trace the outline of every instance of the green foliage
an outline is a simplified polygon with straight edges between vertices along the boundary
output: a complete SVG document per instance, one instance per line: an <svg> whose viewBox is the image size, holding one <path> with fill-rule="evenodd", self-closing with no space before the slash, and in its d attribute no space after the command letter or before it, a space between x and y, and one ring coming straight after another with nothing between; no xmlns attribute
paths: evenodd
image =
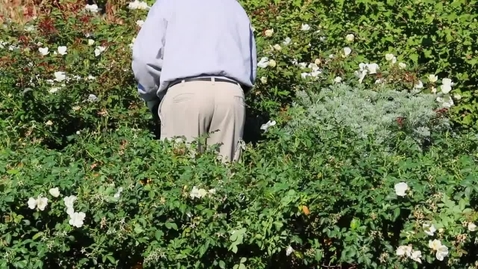
<svg viewBox="0 0 478 269"><path fill-rule="evenodd" d="M151 136L150 129L154 123L144 104L138 98L131 70L131 43L148 11L99 1L104 13L87 12L82 1L66 0L59 5L43 3L40 16L24 25L8 23L0 27L0 195L0 268L138 268L264 268L475 268L478 264L476 243L478 190L475 181L478 176L478 138L475 132L461 133L451 124L476 125L476 71L476 1L455 1L446 5L433 1L272 1L252 0L242 1L252 20L257 41L259 66L257 83L247 100L249 113L269 115L277 124L265 129L265 140L255 145L247 144L241 162L230 165L219 164L213 151L198 155L195 149L180 143L159 142Z"/></svg>
<svg viewBox="0 0 478 269"><path fill-rule="evenodd" d="M59 264L60 268L96 268L127 267L141 260L145 268L231 268L243 264L248 268L295 268L301 264L309 266L346 264L377 268L419 268L423 265L462 268L475 262L473 239L475 232L467 231L468 223L477 221L476 207L478 190L474 181L478 174L476 163L477 137L442 138L424 154L397 139L395 152L384 152L378 144L362 139L353 139L354 133L337 124L332 131L326 126L305 126L291 135L279 129L269 129L271 141L247 149L244 162L229 166L220 165L211 152L194 158L182 144L159 143L151 139L147 132L122 128L108 134L82 136L77 143L59 152L32 147L14 150L3 150L0 159L2 179L0 185L2 198L0 206L4 221L0 225L0 252L5 254L1 267L42 268ZM71 195L78 197L73 205L75 212L85 212L84 222L78 227L71 225L64 199ZM422 253L422 265L395 254L397 246L409 244ZM440 239L450 250L445 262L438 262L427 244L432 239ZM40 195L49 199L45 209L29 209L27 201ZM406 182L410 188L404 197L397 196L393 186L399 182ZM437 230L433 236L426 235L422 224L433 223ZM49 193L50 188L58 188L60 195L56 198Z"/></svg>
<svg viewBox="0 0 478 269"><path fill-rule="evenodd" d="M131 52L130 45L135 35L135 29L131 27L119 27L113 22L106 22L104 18L85 11L82 3L65 3L65 8L61 10L53 6L47 8L52 9L50 13L42 15L25 27L10 23L0 30L0 39L4 39L6 43L0 51L2 78L0 82L1 108L0 117L8 122L6 131L19 140L12 142L36 141L54 148L60 148L71 142L71 136L82 130L100 131L126 124L130 126L148 126L149 122L144 107L137 95L131 68ZM145 15L138 12L132 14L123 11L122 15L129 25L135 25L135 21ZM62 47L66 50L65 54L59 53ZM44 55L40 51L46 49L48 54Z"/></svg>
<svg viewBox="0 0 478 269"><path fill-rule="evenodd" d="M269 78L269 84L259 88L263 95L272 85L288 85L287 80L294 84L298 81L292 78L291 66L292 60L309 63L320 58L321 65L328 76L328 83L336 76L351 78L352 70L357 70L360 62L375 62L384 68L384 55L395 54L397 62L403 62L407 67L398 74L392 74L398 83L414 84L419 80L426 82L429 74L436 74L439 79L451 78L455 84L453 100L457 105L452 108L453 121L465 128L472 127L477 129L477 82L478 74L476 70L478 48L476 43L478 26L476 6L478 2L462 0L445 3L441 1L426 0L384 1L364 0L351 2L341 1L273 1L247 0L242 2L250 12L262 50L262 55L276 60L277 66L270 72L259 73ZM335 60L330 63L329 54L340 56L342 47L349 47L352 51L352 59L343 61ZM274 29L274 34L269 37L265 35L265 29ZM281 44L282 50L278 51L271 48L275 44ZM287 36L292 40L286 47L282 44ZM295 92L287 86L281 86L282 91ZM303 23L311 27L308 31L302 28ZM353 40L346 39L347 35L353 35ZM389 72L381 72L383 76Z"/></svg>

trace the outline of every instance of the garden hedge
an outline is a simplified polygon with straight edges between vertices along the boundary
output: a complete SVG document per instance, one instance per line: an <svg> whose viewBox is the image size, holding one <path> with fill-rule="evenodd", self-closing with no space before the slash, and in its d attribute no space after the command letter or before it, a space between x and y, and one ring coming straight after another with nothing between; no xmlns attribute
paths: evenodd
<svg viewBox="0 0 478 269"><path fill-rule="evenodd" d="M153 133L156 124L138 96L131 70L131 45L151 2L98 2L98 6L66 0L38 5L37 17L22 21L5 21L0 30L0 268L475 268L478 264L476 241L478 156L476 126L476 1L369 1L241 1L250 15L258 46L258 75L256 87L247 97L249 119L246 138L258 143L246 143L242 161L231 165L219 164L212 151L201 155L179 142L159 142Z"/></svg>

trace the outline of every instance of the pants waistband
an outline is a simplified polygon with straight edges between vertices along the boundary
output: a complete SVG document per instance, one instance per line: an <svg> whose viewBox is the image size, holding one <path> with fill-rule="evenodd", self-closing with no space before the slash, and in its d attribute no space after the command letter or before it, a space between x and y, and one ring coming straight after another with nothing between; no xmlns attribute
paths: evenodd
<svg viewBox="0 0 478 269"><path fill-rule="evenodd" d="M238 82L234 81L234 80L216 77L197 77L193 78L188 78L176 80L169 83L168 88L169 88L180 83L190 82L195 81L207 81L216 82L214 81L221 82L226 82L234 84L236 84L239 86L241 86Z"/></svg>

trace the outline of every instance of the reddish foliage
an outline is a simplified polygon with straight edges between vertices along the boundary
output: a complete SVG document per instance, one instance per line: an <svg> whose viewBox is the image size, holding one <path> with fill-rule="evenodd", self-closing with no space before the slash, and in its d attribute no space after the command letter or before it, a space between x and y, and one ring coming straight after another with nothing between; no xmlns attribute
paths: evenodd
<svg viewBox="0 0 478 269"><path fill-rule="evenodd" d="M36 14L35 10L33 6L26 6L28 7L24 8L24 14L23 12L24 18L25 16L28 20L29 19L33 17L37 15Z"/></svg>
<svg viewBox="0 0 478 269"><path fill-rule="evenodd" d="M18 41L24 45L26 45L29 43L29 39L30 40L28 36L22 35L18 38Z"/></svg>
<svg viewBox="0 0 478 269"><path fill-rule="evenodd" d="M57 30L54 24L54 22L50 17L46 17L42 19L41 20L39 23L39 31L45 36L50 36L57 33Z"/></svg>
<svg viewBox="0 0 478 269"><path fill-rule="evenodd" d="M85 24L89 23L91 20L91 16L87 15L83 15L82 17L81 15L80 21Z"/></svg>
<svg viewBox="0 0 478 269"><path fill-rule="evenodd" d="M404 124L405 118L401 117L398 117L396 120L398 125L399 125L400 128L402 128Z"/></svg>
<svg viewBox="0 0 478 269"><path fill-rule="evenodd" d="M413 82L417 81L416 75L410 72L407 72L405 75L405 81L409 82Z"/></svg>
<svg viewBox="0 0 478 269"><path fill-rule="evenodd" d="M442 109L438 109L434 111L436 112L438 116L440 116L446 113L447 111L448 113L448 108L440 108Z"/></svg>

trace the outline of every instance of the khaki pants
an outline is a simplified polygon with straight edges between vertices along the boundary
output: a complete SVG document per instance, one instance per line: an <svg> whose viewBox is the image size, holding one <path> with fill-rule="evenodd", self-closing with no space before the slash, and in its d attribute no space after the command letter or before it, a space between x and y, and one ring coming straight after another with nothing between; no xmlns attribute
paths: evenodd
<svg viewBox="0 0 478 269"><path fill-rule="evenodd" d="M201 136L208 135L205 145L210 145L221 144L219 152L223 162L228 162L237 161L241 154L243 132L245 121L245 114L244 93L241 87L237 84L225 82L213 81L192 81L188 82L182 82L169 88L160 105L158 111L161 122L161 139L167 139L182 136L189 142Z"/></svg>

